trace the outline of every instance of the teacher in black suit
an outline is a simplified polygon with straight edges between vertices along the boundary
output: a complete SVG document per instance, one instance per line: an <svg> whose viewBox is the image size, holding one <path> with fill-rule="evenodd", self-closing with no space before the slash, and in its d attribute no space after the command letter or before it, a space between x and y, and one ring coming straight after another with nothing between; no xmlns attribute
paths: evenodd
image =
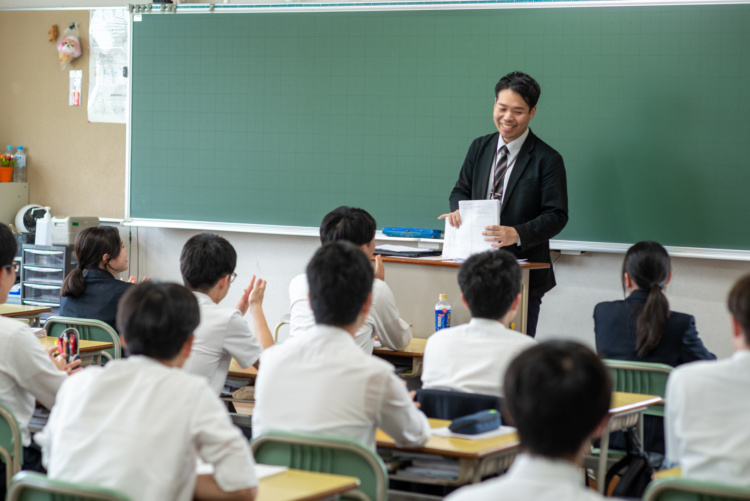
<svg viewBox="0 0 750 501"><path fill-rule="evenodd" d="M512 252L520 259L551 264L549 241L564 228L568 220L566 173L561 155L531 132L528 124L534 117L541 90L538 83L530 76L520 72L513 72L501 78L495 87L493 119L498 132L475 139L469 148L457 182L450 195L450 213L441 215L440 219L447 218L451 225L460 226L459 200L499 199L501 203L500 225L487 226L482 234L497 248L503 247ZM535 336L542 296L556 285L553 269L531 270L530 277L527 324L527 335Z"/></svg>

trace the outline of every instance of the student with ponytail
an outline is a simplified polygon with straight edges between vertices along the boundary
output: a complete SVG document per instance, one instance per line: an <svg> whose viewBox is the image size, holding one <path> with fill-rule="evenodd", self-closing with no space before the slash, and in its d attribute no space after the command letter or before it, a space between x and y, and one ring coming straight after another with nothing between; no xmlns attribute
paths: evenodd
<svg viewBox="0 0 750 501"><path fill-rule="evenodd" d="M698 336L694 316L671 311L663 290L672 277L671 261L665 248L657 242L643 241L634 245L627 251L622 268L622 283L626 296L624 300L598 303L594 311L594 324L597 352L606 359L667 364L673 367L696 360L713 360L717 357L707 350ZM657 417L646 415L645 432L646 450L664 453L663 420Z"/></svg>
<svg viewBox="0 0 750 501"><path fill-rule="evenodd" d="M131 277L128 281L117 280L114 275L128 270L127 251L116 228L109 226L98 226L85 229L76 237L75 252L78 262L77 268L70 272L63 282L61 294L60 316L102 320L114 328L118 301L121 297L135 281L135 277Z"/></svg>

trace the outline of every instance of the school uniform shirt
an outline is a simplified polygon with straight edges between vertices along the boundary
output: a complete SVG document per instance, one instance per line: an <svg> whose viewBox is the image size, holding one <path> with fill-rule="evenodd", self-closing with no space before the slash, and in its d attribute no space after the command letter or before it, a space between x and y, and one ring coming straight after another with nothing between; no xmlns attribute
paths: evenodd
<svg viewBox="0 0 750 501"><path fill-rule="evenodd" d="M192 500L196 478L196 458L214 466L214 476L219 487L228 492L257 486L253 458L246 439L232 423L224 407L204 379L144 356L132 356L127 359L111 361L104 367L90 367L70 377L62 386L46 427L35 436L35 441L42 446L43 462L50 478L77 483L86 483L117 490L134 501Z"/></svg>
<svg viewBox="0 0 750 501"><path fill-rule="evenodd" d="M425 389L449 390L503 397L503 378L507 368L516 355L526 348L535 344L533 338L507 328L498 321L480 318L472 318L469 323L441 330L431 335L426 344L423 362L422 382Z"/></svg>
<svg viewBox="0 0 750 501"><path fill-rule="evenodd" d="M336 327L317 325L306 334L264 350L255 386L255 405L252 423L253 435L257 436L268 430L307 433L352 439L374 449L376 428L380 427L393 438L398 446L422 446L430 436L430 428L426 416L417 409L404 384L395 374L392 365L382 360L363 353L349 333Z"/></svg>
<svg viewBox="0 0 750 501"><path fill-rule="evenodd" d="M198 292L194 292L199 304L200 312L200 323L194 332L194 341L190 356L184 365L184 369L191 373L205 377L216 394L221 394L232 358L236 359L239 365L245 368L252 366L259 358L262 347L245 320L236 308L225 307L215 303L208 295Z"/></svg>
<svg viewBox="0 0 750 501"><path fill-rule="evenodd" d="M583 485L584 472L571 462L560 459L552 459L524 454L519 454L507 473L497 478L462 488L445 498L445 501L601 501L605 498Z"/></svg>
<svg viewBox="0 0 750 501"><path fill-rule="evenodd" d="M35 407L35 399L50 410L54 404L58 390L67 377L65 373L57 369L38 339L26 324L10 318L0 316L0 402L13 413L19 425L22 436L22 445L27 448L32 441L28 427Z"/></svg>
<svg viewBox="0 0 750 501"><path fill-rule="evenodd" d="M667 462L681 467L683 477L704 481L718 482L750 487L750 428L747 421L750 416L750 350L736 351L731 358L718 361L696 362L679 367L670 374L666 389L666 407L665 426Z"/></svg>
<svg viewBox="0 0 750 501"><path fill-rule="evenodd" d="M405 321L401 319L393 293L384 281L375 278L373 282L371 307L365 322L356 334L355 341L365 353L372 355L375 335L377 335L382 345L395 350L404 349L412 341L412 333L410 325ZM309 302L308 295L309 290L306 274L301 274L294 278L290 284L289 291L291 305L290 314L290 337L295 337L308 331L315 326L315 318Z"/></svg>
<svg viewBox="0 0 750 501"><path fill-rule="evenodd" d="M116 330L116 315L118 302L127 290L135 284L117 279L110 273L102 268L85 269L84 276L86 287L82 295L78 298L70 296L60 298L60 316L99 320L105 322Z"/></svg>

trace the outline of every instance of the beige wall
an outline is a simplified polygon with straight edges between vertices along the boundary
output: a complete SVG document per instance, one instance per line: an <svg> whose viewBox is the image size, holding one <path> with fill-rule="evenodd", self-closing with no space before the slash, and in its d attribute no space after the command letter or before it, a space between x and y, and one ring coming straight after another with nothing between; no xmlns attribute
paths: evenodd
<svg viewBox="0 0 750 501"><path fill-rule="evenodd" d="M118 218L124 217L125 155L126 129L124 124L88 123L86 110L89 76L88 11L53 11L22 11L0 12L0 44L6 53L3 59L4 74L0 81L4 120L0 120L0 145L23 145L28 151L28 180L30 184L30 202L50 206L54 215L93 215ZM56 44L49 43L47 33L51 25L57 24L60 40L63 31L72 21L79 25L83 55L62 72L57 57ZM68 107L69 69L83 70L82 106Z"/></svg>

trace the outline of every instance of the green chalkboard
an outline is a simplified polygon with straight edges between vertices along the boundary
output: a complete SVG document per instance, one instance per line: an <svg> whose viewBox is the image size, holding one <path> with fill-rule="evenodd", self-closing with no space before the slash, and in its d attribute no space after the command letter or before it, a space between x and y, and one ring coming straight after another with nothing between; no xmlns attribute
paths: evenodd
<svg viewBox="0 0 750 501"><path fill-rule="evenodd" d="M147 14L133 24L130 217L137 218L318 227L322 216L337 205L355 205L369 210L381 226L442 227L434 218L448 210L448 197L472 138L495 131L491 116L494 83L506 72L517 69L533 74L543 88L532 130L564 155L569 180L570 222L558 239L622 243L654 238L668 245L725 249L750 249L750 202L750 5L565 8L433 11L269 12L194 14Z"/></svg>

